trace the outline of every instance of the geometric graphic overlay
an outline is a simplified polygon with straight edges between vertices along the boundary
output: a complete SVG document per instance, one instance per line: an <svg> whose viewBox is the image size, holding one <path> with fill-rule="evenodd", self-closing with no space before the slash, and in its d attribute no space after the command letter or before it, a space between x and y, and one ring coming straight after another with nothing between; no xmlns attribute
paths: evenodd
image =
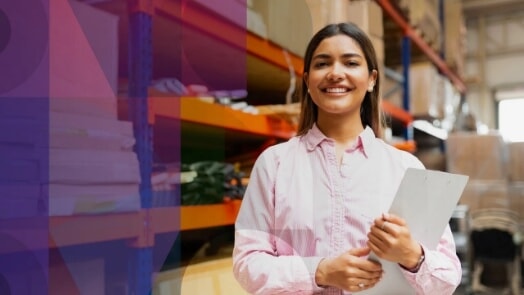
<svg viewBox="0 0 524 295"><path fill-rule="evenodd" d="M44 0L27 0L23 1L3 1L0 5L0 71L1 75L0 84L0 95L7 93L28 80L31 75L33 75L48 53L48 10Z"/></svg>
<svg viewBox="0 0 524 295"><path fill-rule="evenodd" d="M44 97L37 98L17 97L10 98L0 97L0 160L0 262L0 276L5 279L10 290L16 294L28 287L35 288L32 294L47 294L48 240L48 195L46 190L42 190L43 185L49 180L49 166L48 139L49 135L48 122L48 112L49 108L48 99ZM48 77L39 77L44 80Z"/></svg>
<svg viewBox="0 0 524 295"><path fill-rule="evenodd" d="M50 228L49 233L50 243L49 294L123 294L127 284L127 263L123 264L124 270L110 268L115 258L128 250L128 243L141 235L139 186L140 180L138 159L132 148L135 142L131 122L119 120L116 94L118 17L78 1L54 0L50 2L50 105L48 125L50 129L49 168L49 180L44 189L49 193Z"/></svg>
<svg viewBox="0 0 524 295"><path fill-rule="evenodd" d="M114 16L77 1L55 0L51 2L50 17L50 60L51 98L89 99L90 100L116 103L115 83L116 77L116 65L114 65L117 56L116 39L118 38L117 31L118 18ZM112 72L112 77L105 75Z"/></svg>
<svg viewBox="0 0 524 295"><path fill-rule="evenodd" d="M48 125L49 97L48 4L48 0L29 0L25 1L1 1L0 6L0 195L0 294L25 294L48 295L48 218L47 214L48 198L47 192L41 189L42 185L48 181L49 170L48 147L49 130Z"/></svg>
<svg viewBox="0 0 524 295"><path fill-rule="evenodd" d="M97 61L96 65L100 67L103 73L97 73L98 78L104 78L113 91L113 95L117 95L118 81L118 25L119 19L115 16L91 6L73 0L70 4L73 12L78 22L79 28L83 33L78 35L84 37L88 43Z"/></svg>

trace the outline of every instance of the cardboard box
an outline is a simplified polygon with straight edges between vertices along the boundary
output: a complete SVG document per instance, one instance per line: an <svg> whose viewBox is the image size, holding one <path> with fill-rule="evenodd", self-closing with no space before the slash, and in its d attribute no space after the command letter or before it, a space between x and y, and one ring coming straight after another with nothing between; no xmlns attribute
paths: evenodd
<svg viewBox="0 0 524 295"><path fill-rule="evenodd" d="M383 14L381 7L374 1L368 0L364 0L362 1L349 1L349 4L347 16L347 20L351 21L357 25L365 32L370 36L382 39L384 35Z"/></svg>
<svg viewBox="0 0 524 295"><path fill-rule="evenodd" d="M524 181L519 182L512 182L508 184L508 193L513 212L514 210L518 214L521 231L524 231Z"/></svg>
<svg viewBox="0 0 524 295"><path fill-rule="evenodd" d="M249 15L257 14L260 15L267 29L267 36L269 40L279 45L300 56L304 55L307 44L313 35L327 24L350 21L355 23L369 35L381 39L383 38L382 8L372 0L358 1L336 0L295 0L291 1L273 0L254 0L250 6L252 10ZM384 56L381 52L378 58L382 57L382 61ZM384 51L380 48L380 52Z"/></svg>
<svg viewBox="0 0 524 295"><path fill-rule="evenodd" d="M508 143L509 153L509 177L510 181L524 181L524 142L514 142L512 143Z"/></svg>
<svg viewBox="0 0 524 295"><path fill-rule="evenodd" d="M309 40L314 33L312 21L313 17L312 14L313 12L304 0L284 1L278 0L257 0L253 2L253 11L261 16L267 28L267 35L269 40L297 55L303 57Z"/></svg>
<svg viewBox="0 0 524 295"><path fill-rule="evenodd" d="M436 50L440 50L441 35L441 31L438 13L438 0L409 0L405 6L407 9L407 13L410 24L417 30L422 37L430 46Z"/></svg>
<svg viewBox="0 0 524 295"><path fill-rule="evenodd" d="M445 14L444 22L445 30L445 58L447 65L460 76L464 76L465 57L467 48L466 28L465 21L462 9L462 1L458 0L445 0L444 4Z"/></svg>
<svg viewBox="0 0 524 295"><path fill-rule="evenodd" d="M443 118L443 95L441 92L442 88L442 78L434 65L428 62L424 62L422 63L415 63L410 66L409 74L410 104L410 112L414 115L430 116L437 118Z"/></svg>
<svg viewBox="0 0 524 295"><path fill-rule="evenodd" d="M508 175L507 171L508 163L508 153L507 146L500 134L494 133L481 135L471 132L458 132L449 134L446 144L446 152L447 168L449 172L454 173L469 175L470 179L485 180L508 180Z"/></svg>
<svg viewBox="0 0 524 295"><path fill-rule="evenodd" d="M467 184L461 197L459 204L468 206L470 213L480 209L498 208L511 209L512 205L508 192L508 185L506 181L496 181L474 180L470 180Z"/></svg>
<svg viewBox="0 0 524 295"><path fill-rule="evenodd" d="M247 11L247 25L246 23L247 28L250 32L254 33L263 38L268 38L267 29L266 25L261 15L250 8L248 8Z"/></svg>
<svg viewBox="0 0 524 295"><path fill-rule="evenodd" d="M375 50L378 62L384 64L383 63L383 62L385 59L385 48L384 41L382 37L377 37L373 35L371 35L369 36ZM383 72L383 69L381 69L382 71L380 72Z"/></svg>

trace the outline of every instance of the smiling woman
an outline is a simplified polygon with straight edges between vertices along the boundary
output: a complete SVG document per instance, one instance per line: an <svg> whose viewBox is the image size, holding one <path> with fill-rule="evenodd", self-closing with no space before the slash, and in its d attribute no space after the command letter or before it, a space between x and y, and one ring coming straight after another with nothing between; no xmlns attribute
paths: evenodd
<svg viewBox="0 0 524 295"><path fill-rule="evenodd" d="M356 127L355 133L361 133L364 127L360 122L360 109L367 92L372 92L377 78L377 69L369 70L365 56L360 47L353 39L345 35L337 35L323 40L315 50L310 68L304 74L304 82L313 101L317 108L317 125L322 129L324 125L334 122L343 123L336 119L353 121L351 125Z"/></svg>
<svg viewBox="0 0 524 295"><path fill-rule="evenodd" d="M437 250L427 248L412 238L409 228L401 217L386 213L405 172L410 167L424 169L423 164L411 154L388 145L381 138L383 123L379 107L379 70L374 49L370 40L360 28L350 23L340 23L326 26L313 36L306 50L301 93L301 115L298 135L285 142L269 147L257 158L235 225L235 246L233 254L233 271L240 285L251 294L344 294L372 289L384 275L380 263L367 259L372 250L379 258L396 263L413 289L411 294L452 294L461 280L461 270L450 228L444 231Z"/></svg>

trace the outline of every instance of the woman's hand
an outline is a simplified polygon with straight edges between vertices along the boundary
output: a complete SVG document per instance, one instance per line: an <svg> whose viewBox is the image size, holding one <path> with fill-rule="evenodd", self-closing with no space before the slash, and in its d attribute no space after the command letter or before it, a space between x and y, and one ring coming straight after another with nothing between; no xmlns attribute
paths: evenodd
<svg viewBox="0 0 524 295"><path fill-rule="evenodd" d="M320 262L316 271L315 277L317 285L332 286L344 290L352 292L360 291L371 288L379 281L382 276L382 266L377 262L367 260L367 256L370 252L369 247L357 248L344 253L337 257L324 259Z"/></svg>
<svg viewBox="0 0 524 295"><path fill-rule="evenodd" d="M373 252L380 258L398 263L406 269L412 269L416 267L423 253L420 244L411 237L410 231L405 221L401 218L392 214L383 214L383 216L375 220L368 234L368 245Z"/></svg>

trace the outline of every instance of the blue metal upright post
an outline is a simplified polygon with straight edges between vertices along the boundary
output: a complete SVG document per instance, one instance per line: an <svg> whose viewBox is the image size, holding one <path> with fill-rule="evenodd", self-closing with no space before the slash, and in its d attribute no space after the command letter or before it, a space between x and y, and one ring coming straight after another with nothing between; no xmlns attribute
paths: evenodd
<svg viewBox="0 0 524 295"><path fill-rule="evenodd" d="M410 70L411 58L411 39L407 36L403 36L402 43L402 57L401 55L402 63L404 80L403 81L403 107L408 113L410 110L410 87L409 83L410 79L409 74ZM412 124L408 124L404 131L404 140L413 140L413 129Z"/></svg>
<svg viewBox="0 0 524 295"><path fill-rule="evenodd" d="M141 11L132 11L129 15L129 52L128 56L129 72L129 115L133 122L134 133L136 141L135 148L140 164L140 175L141 181L140 186L141 204L142 208L151 208L152 200L152 191L151 178L153 157L152 138L152 129L148 121L148 89L152 76L152 15ZM151 294L152 287L153 257L152 247L132 247L128 272L129 286L128 295L144 295ZM144 224L145 230L149 231L148 224Z"/></svg>

